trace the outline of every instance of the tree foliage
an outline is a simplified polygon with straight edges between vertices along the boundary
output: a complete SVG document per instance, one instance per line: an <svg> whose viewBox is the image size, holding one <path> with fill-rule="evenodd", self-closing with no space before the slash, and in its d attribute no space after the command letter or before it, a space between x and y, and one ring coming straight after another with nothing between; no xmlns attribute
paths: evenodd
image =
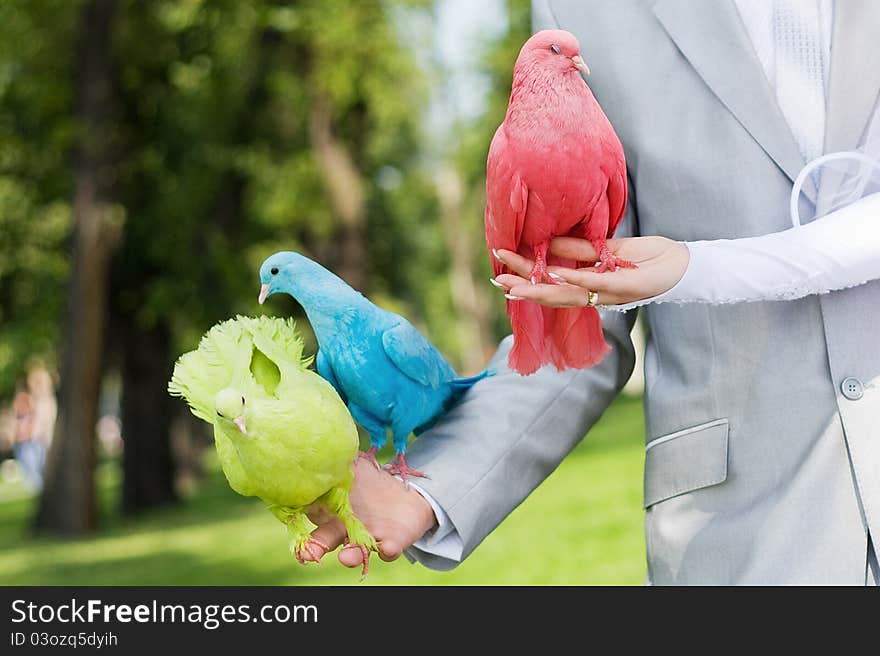
<svg viewBox="0 0 880 656"><path fill-rule="evenodd" d="M70 226L71 174L68 155L75 138L70 58L58 56L58 52L73 51L80 3L58 0L32 4L22 0L0 3L0 395L7 396L28 359L39 355L54 361L54 348L59 336L58 324L64 297L64 286L69 269L67 253Z"/></svg>
<svg viewBox="0 0 880 656"><path fill-rule="evenodd" d="M238 311L255 311L256 266L272 250L297 247L333 265L339 224L309 130L310 108L318 102L327 114L334 139L344 145L362 181L366 239L365 286L387 296L415 298L395 261L415 258L433 249L422 228L432 211L431 187L418 167L420 118L428 88L393 17L396 11L424 11L427 3L327 0L301 2L158 0L147 3L123 0L114 26L115 82L122 113L115 131L119 147L114 193L125 215L124 243L114 265L112 300L115 310L144 326L169 321L177 342L189 344L193 335L217 319ZM0 4L0 356L0 392L8 392L24 358L37 353L51 356L57 343L68 257L72 184L71 153L77 135L72 88L76 28L83 2L14 0Z"/></svg>
<svg viewBox="0 0 880 656"><path fill-rule="evenodd" d="M121 373L125 440L138 456L126 460L127 492L139 506L138 469L166 468L172 409L161 396L174 358L214 322L237 313L257 313L258 265L270 253L287 248L303 251L343 275L381 304L409 316L460 366L465 340L450 267L450 230L462 229L473 244L472 271L489 272L482 241L483 190L487 147L506 105L513 56L528 33L528 1L509 0L510 29L488 49L485 70L493 85L487 114L456 129L451 163L464 185L455 223L444 222L434 168L427 166L422 120L429 99L430 79L417 62L418 36L407 31L416 15L430 22L430 0L150 0L116 0L109 59L114 106L108 127L113 169L100 184L107 186L122 233L108 273L106 366ZM28 360L36 356L53 363L71 326L63 326L65 291L71 268L76 153L91 137L77 117L77 56L88 0L4 0L0 5L0 398L7 398ZM508 330L498 303L483 343ZM265 312L298 314L295 302L273 297Z"/></svg>

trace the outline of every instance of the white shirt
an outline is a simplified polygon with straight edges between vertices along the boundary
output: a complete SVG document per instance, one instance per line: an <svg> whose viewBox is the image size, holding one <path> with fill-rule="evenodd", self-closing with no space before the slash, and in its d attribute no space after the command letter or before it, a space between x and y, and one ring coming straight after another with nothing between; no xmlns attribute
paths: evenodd
<svg viewBox="0 0 880 656"><path fill-rule="evenodd" d="M693 302L726 303L767 300L785 300L842 289L880 278L880 194L876 194L801 227L757 237L734 240L699 241L687 243L690 253L688 268L679 283L665 294L614 309L623 310L653 302ZM775 89L797 90L797 85L777 86L778 74L799 74L789 68L777 68L773 0L736 0L737 8L770 84ZM449 560L450 567L461 560L464 544L445 511L419 485L410 483L430 504L437 518L438 526L413 545L406 555L410 558L420 550ZM794 0L798 2L817 2L824 74L826 81L831 52L832 0ZM804 99L779 97L781 108L795 106ZM800 144L809 140L793 128L793 135ZM824 110L813 114L824 121ZM792 126L804 124L786 117ZM725 271L724 277L713 274L720 270Z"/></svg>
<svg viewBox="0 0 880 656"><path fill-rule="evenodd" d="M736 6L750 40L771 87L777 89L776 78L776 41L774 29L774 0L735 0ZM795 0L795 2L813 2L817 5L819 17L819 36L825 75L824 79L827 90L828 73L830 61L833 8L833 0ZM797 70L787 72L797 74Z"/></svg>
<svg viewBox="0 0 880 656"><path fill-rule="evenodd" d="M808 162L823 154L826 116L826 100L830 66L833 0L736 0L736 6L769 83L775 92L777 103L792 132L804 162ZM818 173L811 176L810 184L818 188L819 182Z"/></svg>

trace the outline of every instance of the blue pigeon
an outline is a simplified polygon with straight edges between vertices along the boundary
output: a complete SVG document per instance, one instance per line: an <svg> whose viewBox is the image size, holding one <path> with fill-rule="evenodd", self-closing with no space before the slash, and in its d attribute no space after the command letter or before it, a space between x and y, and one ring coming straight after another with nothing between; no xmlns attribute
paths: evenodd
<svg viewBox="0 0 880 656"><path fill-rule="evenodd" d="M274 254L264 261L260 269L261 289L258 300L262 304L269 295L282 291L295 298L305 310L319 344L316 360L317 372L335 388L345 402L352 416L369 434L372 446L364 456L376 464L376 452L385 444L389 427L398 458L388 468L391 473L399 474L405 482L408 476L426 477L424 473L407 467L405 456L408 436L425 431L475 383L490 374L488 370L470 378L460 378L438 350L403 317L379 308L337 276L319 264L296 252L285 251Z"/></svg>

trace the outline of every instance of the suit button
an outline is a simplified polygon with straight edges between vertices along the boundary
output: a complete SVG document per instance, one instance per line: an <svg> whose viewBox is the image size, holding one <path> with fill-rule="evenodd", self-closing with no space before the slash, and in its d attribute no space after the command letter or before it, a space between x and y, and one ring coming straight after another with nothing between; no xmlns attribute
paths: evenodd
<svg viewBox="0 0 880 656"><path fill-rule="evenodd" d="M852 377L846 377L841 384L841 389L844 396L846 398L854 401L862 398L864 391L863 383L859 379Z"/></svg>

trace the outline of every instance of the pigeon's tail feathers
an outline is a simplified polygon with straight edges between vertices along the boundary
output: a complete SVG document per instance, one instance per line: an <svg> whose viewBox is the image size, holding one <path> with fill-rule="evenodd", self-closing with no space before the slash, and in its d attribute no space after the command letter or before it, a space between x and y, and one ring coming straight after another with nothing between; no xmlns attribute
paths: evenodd
<svg viewBox="0 0 880 656"><path fill-rule="evenodd" d="M561 308L550 310L555 314L552 330L549 336L550 359L559 371L570 368L579 369L592 367L599 363L610 349L604 337L601 317L595 307L585 307L581 308Z"/></svg>
<svg viewBox="0 0 880 656"><path fill-rule="evenodd" d="M454 390L463 392L466 391L475 384L481 380L488 377L492 376L496 373L488 368L479 374L469 377L463 377L452 379L449 383Z"/></svg>
<svg viewBox="0 0 880 656"><path fill-rule="evenodd" d="M559 370L589 368L599 363L610 349L604 338L601 318L595 307L569 308L543 308L528 301L516 301L511 310L511 319L514 335L514 345L509 355L508 361L511 368L522 375L529 375L550 362Z"/></svg>
<svg viewBox="0 0 880 656"><path fill-rule="evenodd" d="M507 300L507 309L511 322L514 339L514 344L508 356L508 363L511 369L523 375L529 375L535 372L549 360L546 343L545 332L547 319L552 320L552 316L539 305L530 301Z"/></svg>
<svg viewBox="0 0 880 656"><path fill-rule="evenodd" d="M442 416L453 408L469 389L480 380L495 375L495 371L488 369L474 376L455 378L449 381L451 392L447 397L444 402L442 411L425 423L415 428L413 433L417 436L433 427Z"/></svg>

